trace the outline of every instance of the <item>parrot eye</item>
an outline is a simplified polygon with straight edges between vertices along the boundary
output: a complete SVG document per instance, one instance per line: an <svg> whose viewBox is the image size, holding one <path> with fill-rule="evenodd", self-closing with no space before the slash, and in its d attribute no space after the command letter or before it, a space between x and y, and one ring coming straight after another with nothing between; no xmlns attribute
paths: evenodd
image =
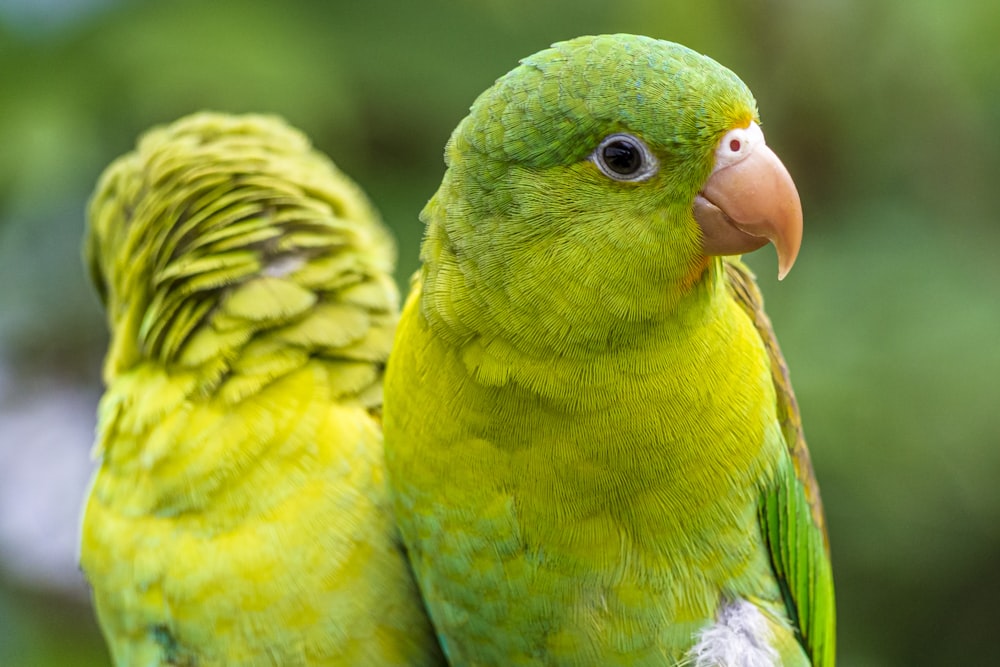
<svg viewBox="0 0 1000 667"><path fill-rule="evenodd" d="M646 180L655 174L658 168L658 164L655 157L643 142L634 136L622 133L616 133L605 138L589 157L605 175L615 180L634 182Z"/></svg>

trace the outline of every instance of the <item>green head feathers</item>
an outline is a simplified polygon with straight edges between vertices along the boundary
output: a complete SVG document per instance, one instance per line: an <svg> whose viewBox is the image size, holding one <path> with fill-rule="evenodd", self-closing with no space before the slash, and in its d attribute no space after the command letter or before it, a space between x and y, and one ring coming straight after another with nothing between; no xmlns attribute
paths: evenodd
<svg viewBox="0 0 1000 667"><path fill-rule="evenodd" d="M614 132L634 132L642 135L657 153L672 156L681 164L704 157L704 150L732 126L756 117L755 102L749 90L735 74L711 59L678 44L641 36L619 34L582 37L557 44L522 60L521 65L499 79L474 102L469 115L453 133L448 158L469 157L540 168L575 162L586 158L604 136Z"/></svg>
<svg viewBox="0 0 1000 667"><path fill-rule="evenodd" d="M308 318L325 307L358 310L357 339L368 330L368 314L392 314L398 298L390 274L395 260L391 239L361 190L321 154L313 150L305 136L275 117L198 113L144 134L136 150L117 159L103 174L90 203L85 253L93 280L105 304L112 338L104 372L107 379L145 359L194 370L207 363L215 364L207 375L216 378L231 372L226 365L253 340L260 346L267 335L285 336L284 344L307 350L349 344L351 336L326 334ZM378 354L385 359L389 343Z"/></svg>
<svg viewBox="0 0 1000 667"><path fill-rule="evenodd" d="M681 45L640 36L606 35L568 40L529 57L480 96L455 131L446 150L447 172L441 187L423 213L429 229L424 247L425 310L432 321L446 322L440 327L460 334L490 330L508 339L530 334L535 340L518 345L549 347L570 342L600 344L627 334L634 324L663 316L706 268L698 230L691 213L693 199L712 170L716 144L724 133L757 118L751 93L733 72ZM640 139L657 169L642 179L611 179L591 157L607 137L622 132ZM448 281L447 295L437 282Z"/></svg>

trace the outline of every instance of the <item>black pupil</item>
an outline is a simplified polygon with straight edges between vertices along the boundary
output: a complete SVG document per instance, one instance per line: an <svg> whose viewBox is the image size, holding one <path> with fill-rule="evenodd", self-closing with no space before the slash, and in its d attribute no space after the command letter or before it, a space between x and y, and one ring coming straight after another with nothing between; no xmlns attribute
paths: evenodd
<svg viewBox="0 0 1000 667"><path fill-rule="evenodd" d="M630 175L638 171L642 163L642 155L638 147L631 143L621 140L616 140L603 147L602 156L609 169L621 175Z"/></svg>

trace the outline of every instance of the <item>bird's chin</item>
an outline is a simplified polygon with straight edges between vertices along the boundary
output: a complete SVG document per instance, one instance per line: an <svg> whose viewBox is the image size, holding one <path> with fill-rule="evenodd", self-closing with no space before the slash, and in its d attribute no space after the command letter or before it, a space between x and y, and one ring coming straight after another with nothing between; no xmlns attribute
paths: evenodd
<svg viewBox="0 0 1000 667"><path fill-rule="evenodd" d="M753 235L740 228L739 224L726 214L724 210L710 201L703 193L699 193L695 198L693 205L693 214L702 231L703 243L703 248L706 255L735 255L759 249L768 243L767 237Z"/></svg>

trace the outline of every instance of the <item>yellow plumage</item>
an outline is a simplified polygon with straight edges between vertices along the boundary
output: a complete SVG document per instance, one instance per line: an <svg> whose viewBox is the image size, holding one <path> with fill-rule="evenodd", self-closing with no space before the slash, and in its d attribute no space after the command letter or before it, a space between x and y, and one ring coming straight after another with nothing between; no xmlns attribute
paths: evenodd
<svg viewBox="0 0 1000 667"><path fill-rule="evenodd" d="M391 240L362 193L299 133L271 117L198 114L146 134L136 151L120 158L104 173L92 200L85 254L107 311L111 340L105 367L107 390L100 406L96 451L100 461L83 517L81 560L116 665L435 665L443 662L399 543L385 494L380 417L382 376L397 318L398 298L390 274L394 260Z"/></svg>

